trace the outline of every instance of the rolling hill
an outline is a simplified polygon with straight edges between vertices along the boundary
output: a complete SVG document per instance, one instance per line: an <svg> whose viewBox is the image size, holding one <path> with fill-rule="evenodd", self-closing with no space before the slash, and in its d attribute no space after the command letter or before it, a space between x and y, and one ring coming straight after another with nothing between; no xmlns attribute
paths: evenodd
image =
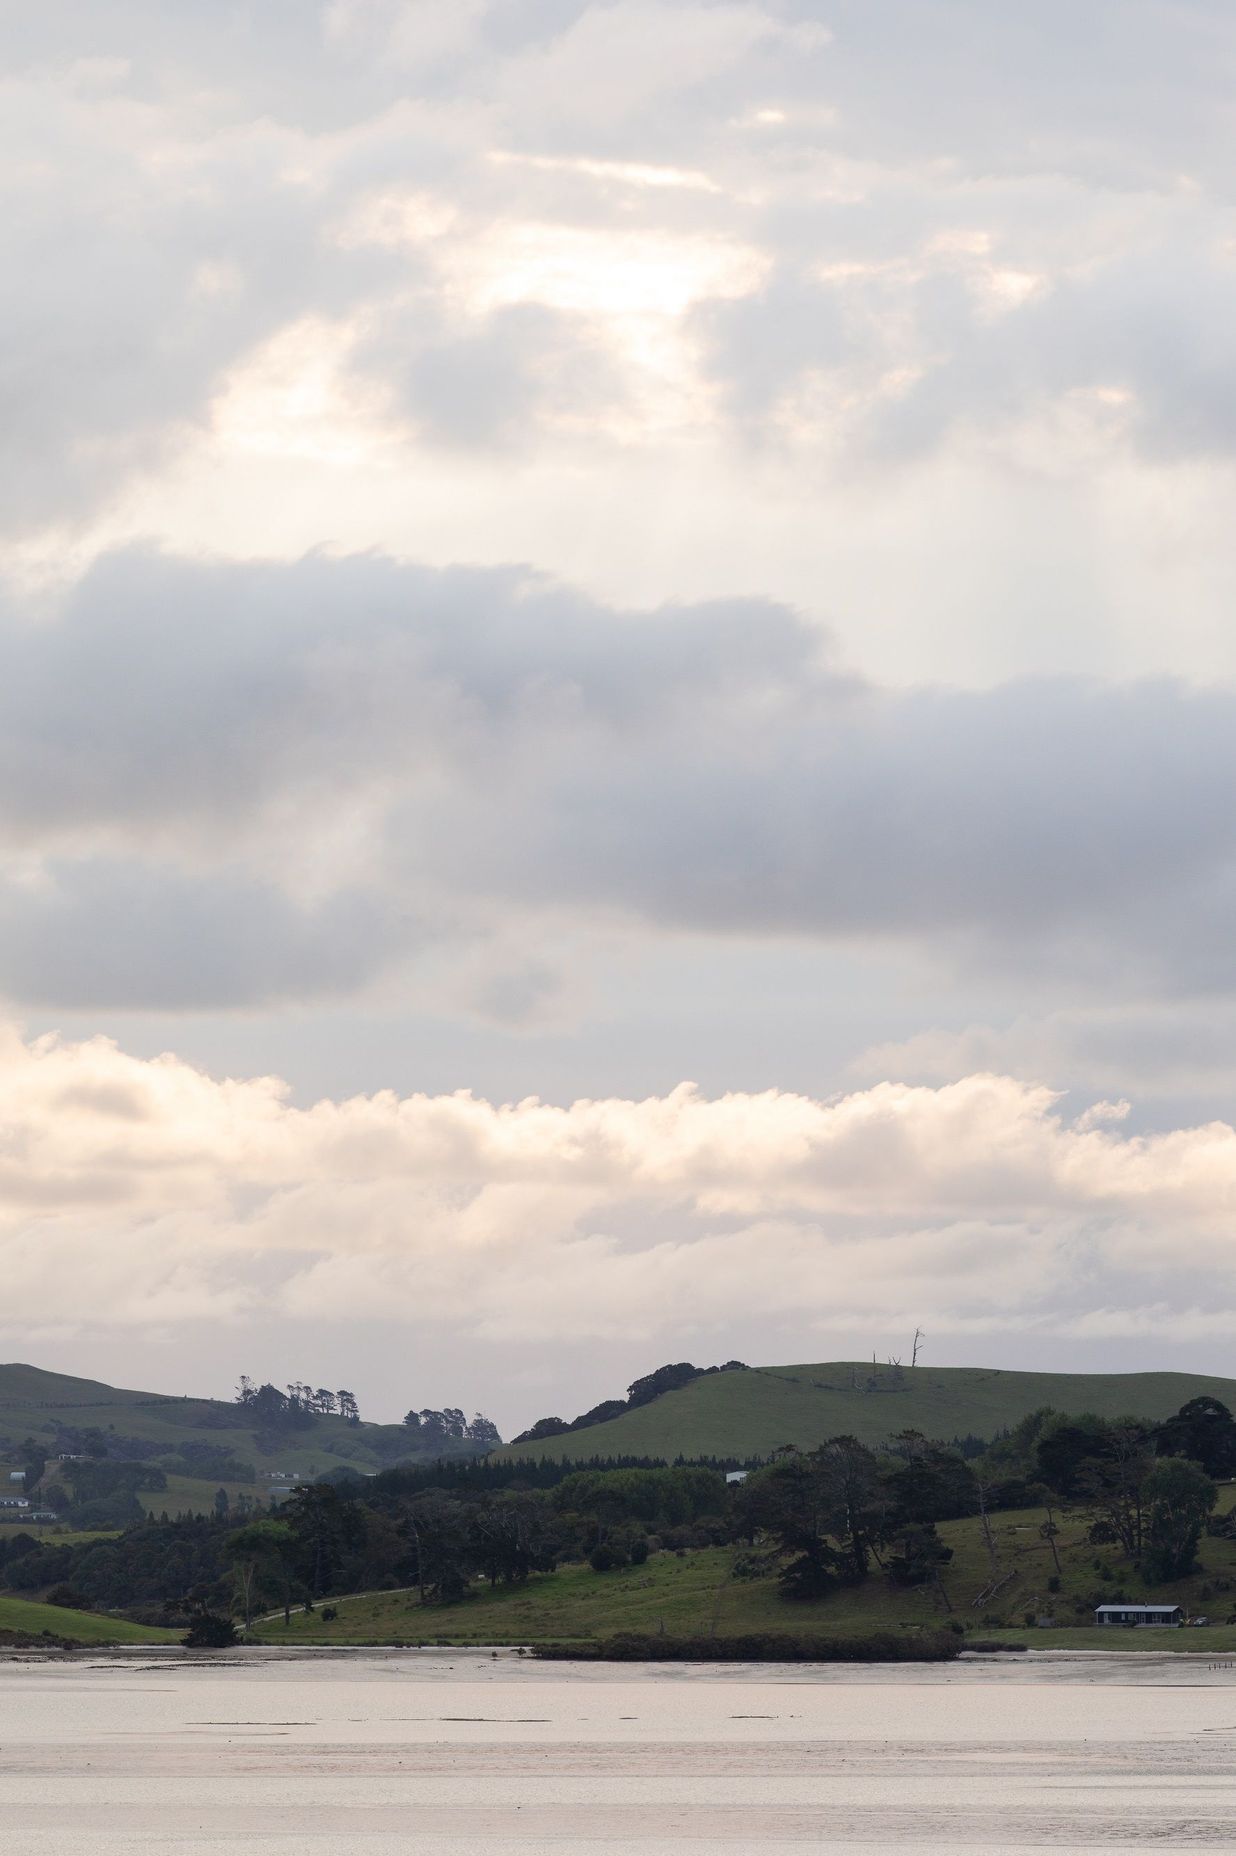
<svg viewBox="0 0 1236 1856"><path fill-rule="evenodd" d="M847 1362L764 1367L706 1375L607 1421L565 1434L507 1446L495 1455L510 1458L581 1460L624 1456L744 1459L766 1457L784 1443L808 1448L831 1436L848 1434L874 1446L908 1427L944 1441L972 1435L988 1440L1038 1407L1160 1420L1194 1396L1211 1395L1236 1411L1236 1380L1183 1373L1069 1374L923 1366L901 1370Z"/></svg>
<svg viewBox="0 0 1236 1856"><path fill-rule="evenodd" d="M140 1501L152 1512L208 1511L221 1483L233 1498L243 1494L264 1499L280 1471L290 1480L306 1480L344 1466L370 1473L402 1457L416 1458L416 1443L403 1426L350 1422L336 1415L318 1415L302 1428L262 1428L246 1410L230 1402L120 1388L23 1364L0 1365L0 1472L20 1468L22 1440L32 1437L51 1457L64 1446L64 1432L100 1430L114 1437L113 1455L136 1457L163 1467L169 1480L166 1491L142 1492ZM211 1469L176 1456L186 1446L207 1446L251 1468L252 1478L239 1479L219 1468ZM55 1479L55 1463L49 1462L45 1483Z"/></svg>

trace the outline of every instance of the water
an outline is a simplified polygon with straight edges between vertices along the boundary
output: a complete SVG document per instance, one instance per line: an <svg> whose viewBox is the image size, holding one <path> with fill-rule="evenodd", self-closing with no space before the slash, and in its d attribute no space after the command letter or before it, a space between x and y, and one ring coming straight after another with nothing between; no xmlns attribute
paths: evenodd
<svg viewBox="0 0 1236 1856"><path fill-rule="evenodd" d="M897 1850L1189 1851L1236 1851L1236 1668L1207 1668L1205 1656L1023 1657L929 1667L846 1668L535 1665L508 1653L442 1652L181 1658L140 1652L78 1662L0 1661L0 1836L8 1856L134 1856L140 1852L257 1852L259 1856L556 1856L595 1849L599 1856L758 1856L807 1848L872 1856Z"/></svg>

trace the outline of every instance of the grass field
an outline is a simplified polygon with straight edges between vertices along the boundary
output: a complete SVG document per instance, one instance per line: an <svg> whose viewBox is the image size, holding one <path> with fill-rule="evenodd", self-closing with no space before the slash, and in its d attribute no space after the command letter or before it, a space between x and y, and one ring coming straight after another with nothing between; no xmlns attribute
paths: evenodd
<svg viewBox="0 0 1236 1856"><path fill-rule="evenodd" d="M91 1644L178 1642L183 1633L135 1624L105 1616L0 1596L0 1631L11 1630L37 1635L46 1632Z"/></svg>
<svg viewBox="0 0 1236 1856"><path fill-rule="evenodd" d="M1236 1381L1181 1373L1064 1374L921 1366L901 1373L869 1364L830 1363L762 1368L704 1377L607 1422L568 1435L505 1447L497 1456L568 1459L615 1456L763 1458L784 1443L810 1448L827 1437L850 1434L873 1446L908 1427L943 1440L972 1434L988 1440L1045 1404L1063 1411L1162 1419L1193 1397L1209 1393L1236 1411Z"/></svg>
<svg viewBox="0 0 1236 1856"><path fill-rule="evenodd" d="M306 1478L345 1464L366 1471L380 1466L372 1441L378 1433L399 1434L401 1426L350 1425L338 1417L320 1417L310 1429L294 1433L265 1451L252 1427L241 1422L238 1408L225 1401L170 1396L113 1387L20 1364L0 1365L0 1466L20 1467L14 1448L29 1435L53 1448L57 1423L76 1428L96 1427L151 1440L170 1452L188 1441L226 1447L257 1468L285 1469Z"/></svg>
<svg viewBox="0 0 1236 1856"><path fill-rule="evenodd" d="M989 1601L974 1603L993 1575L977 1519L940 1524L940 1536L955 1552L942 1581L951 1612L925 1591L892 1588L877 1574L861 1588L843 1590L816 1604L791 1604L781 1599L774 1576L751 1580L733 1577L737 1553L729 1548L654 1554L644 1566L601 1575L575 1564L516 1588L482 1589L457 1608L422 1608L415 1593L371 1593L334 1601L339 1615L333 1623L323 1623L320 1610L261 1626L256 1635L269 1644L432 1642L500 1644L592 1639L627 1629L676 1635L770 1631L859 1632L940 1625L955 1619L979 1637L1027 1642L1035 1647L1236 1649L1236 1627L1223 1624L1236 1610L1236 1543L1208 1538L1202 1542L1200 1575L1150 1591L1107 1550L1089 1546L1081 1518L1060 1520L1061 1591L1047 1591L1054 1569L1049 1547L1038 1535L1044 1512L1036 1509L993 1516L1001 1587ZM1208 1613L1217 1623L1210 1629L1163 1632L1101 1631L1089 1623L1092 1605L1119 1593ZM1058 1616L1060 1630L1026 1629L1027 1613ZM1236 1500L1236 1487L1221 1491L1221 1508Z"/></svg>

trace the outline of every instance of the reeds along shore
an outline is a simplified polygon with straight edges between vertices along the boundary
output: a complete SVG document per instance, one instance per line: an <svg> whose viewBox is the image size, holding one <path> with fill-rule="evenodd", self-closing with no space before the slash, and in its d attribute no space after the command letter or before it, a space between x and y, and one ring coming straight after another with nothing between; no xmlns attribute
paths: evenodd
<svg viewBox="0 0 1236 1856"><path fill-rule="evenodd" d="M961 1636L949 1631L901 1633L884 1632L852 1637L768 1633L723 1637L693 1637L624 1633L588 1643L545 1643L532 1646L532 1655L543 1660L660 1661L707 1662L941 1662L955 1659L967 1645Z"/></svg>

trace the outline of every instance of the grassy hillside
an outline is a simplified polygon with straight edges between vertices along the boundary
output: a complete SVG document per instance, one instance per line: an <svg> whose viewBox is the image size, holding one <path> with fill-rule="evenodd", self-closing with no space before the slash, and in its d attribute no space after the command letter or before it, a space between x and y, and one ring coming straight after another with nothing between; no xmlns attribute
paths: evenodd
<svg viewBox="0 0 1236 1856"><path fill-rule="evenodd" d="M337 1416L318 1416L310 1427L274 1438L257 1430L238 1407L226 1401L171 1396L114 1387L21 1364L0 1365L0 1472L21 1467L16 1447L29 1435L54 1453L58 1425L77 1429L96 1428L150 1441L162 1452L172 1453L182 1444L194 1442L226 1449L256 1470L254 1484L225 1484L233 1495L245 1489L251 1498L265 1498L269 1480L262 1471L288 1471L293 1478L307 1479L345 1465L363 1472L378 1469L385 1460L376 1445L387 1439L402 1444L408 1437L402 1426L351 1425ZM141 1495L149 1511L209 1510L220 1478L169 1474L169 1492ZM49 1464L47 1481L56 1480L55 1464Z"/></svg>
<svg viewBox="0 0 1236 1856"><path fill-rule="evenodd" d="M970 1434L989 1439L1041 1405L1061 1410L1160 1419L1178 1409L1189 1398L1209 1393L1236 1411L1236 1380L1181 1373L1066 1374L920 1366L897 1373L869 1362L769 1367L705 1376L614 1419L567 1435L507 1447L498 1455L573 1460L627 1455L661 1457L764 1457L786 1442L808 1448L831 1436L849 1434L872 1446L909 1427L943 1440Z"/></svg>
<svg viewBox="0 0 1236 1856"><path fill-rule="evenodd" d="M645 1565L600 1575L580 1565L531 1579L526 1586L491 1591L483 1586L462 1606L422 1609L415 1593L372 1593L335 1601L337 1620L323 1623L321 1610L262 1625L256 1634L269 1644L430 1642L492 1644L595 1639L623 1630L684 1635L735 1635L747 1632L838 1633L937 1626L954 1618L979 1638L1002 1638L1043 1648L1236 1650L1236 1627L1224 1623L1236 1610L1236 1543L1206 1537L1200 1549L1203 1571L1189 1580L1148 1589L1107 1549L1096 1549L1085 1541L1087 1523L1080 1517L1060 1516L1061 1591L1052 1595L1046 1584L1056 1573L1048 1545L1038 1535L1044 1513L1036 1509L993 1516L1000 1579L1012 1575L993 1598L974 1604L993 1577L978 1519L940 1524L939 1535L955 1552L942 1581L953 1611L944 1610L927 1591L891 1588L877 1572L864 1585L813 1603L788 1603L780 1597L773 1573L754 1579L733 1576L742 1552L727 1548L653 1555ZM1107 1602L1118 1593L1156 1603L1180 1603L1215 1620L1212 1629L1154 1632L1096 1629L1090 1621L1094 1602ZM1025 1613L1056 1616L1059 1630L1026 1629ZM1236 1501L1236 1486L1221 1490L1221 1510Z"/></svg>
<svg viewBox="0 0 1236 1856"><path fill-rule="evenodd" d="M184 1633L144 1626L105 1616L0 1596L0 1631L11 1630L37 1635L45 1631L88 1644L178 1642Z"/></svg>

